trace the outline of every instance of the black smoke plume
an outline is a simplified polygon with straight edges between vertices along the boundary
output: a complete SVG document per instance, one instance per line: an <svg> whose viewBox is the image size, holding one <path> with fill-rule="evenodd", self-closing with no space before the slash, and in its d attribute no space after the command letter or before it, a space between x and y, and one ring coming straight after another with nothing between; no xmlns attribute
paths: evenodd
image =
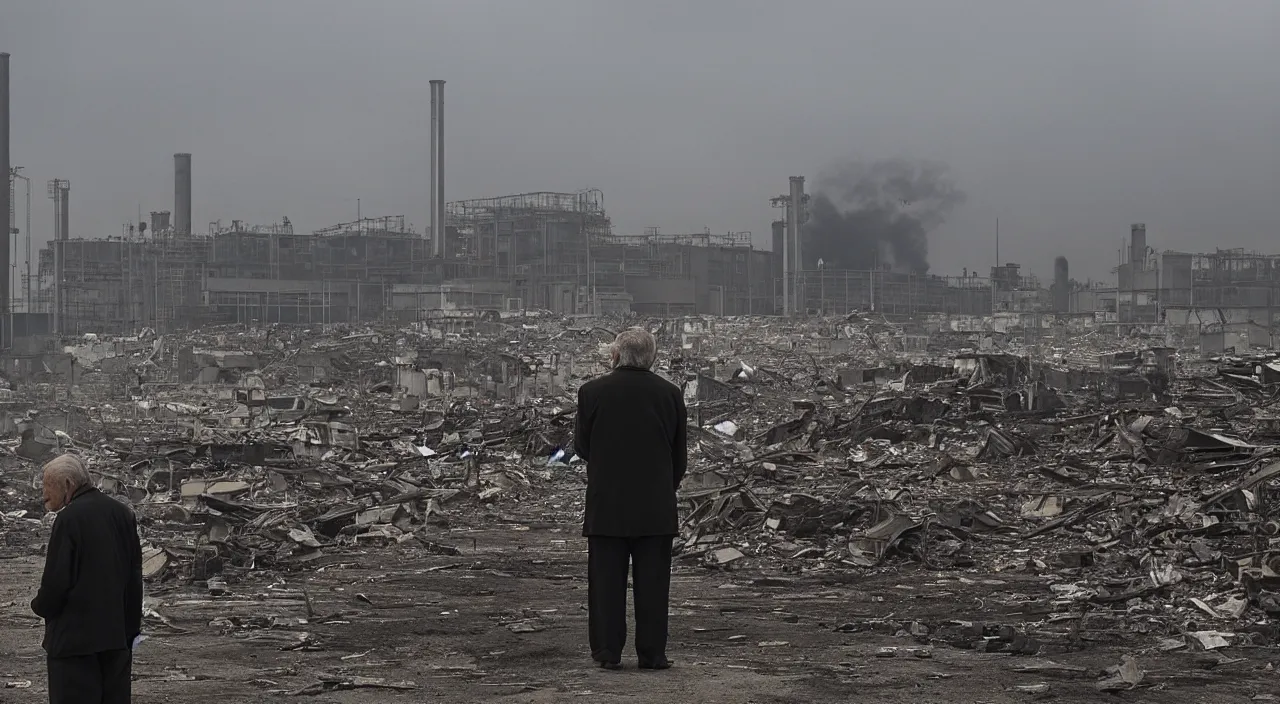
<svg viewBox="0 0 1280 704"><path fill-rule="evenodd" d="M856 269L888 268L895 271L923 274L928 271L928 234L938 227L965 196L954 184L944 164L898 160L883 160L868 163L856 161L839 162L820 176L810 203L808 222L801 228L802 256L806 268L813 268L821 258L825 268Z"/></svg>

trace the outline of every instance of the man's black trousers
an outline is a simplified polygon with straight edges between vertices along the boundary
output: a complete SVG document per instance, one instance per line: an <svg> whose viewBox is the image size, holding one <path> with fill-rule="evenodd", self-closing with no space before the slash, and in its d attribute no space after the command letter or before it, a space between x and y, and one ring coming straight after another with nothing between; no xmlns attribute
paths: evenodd
<svg viewBox="0 0 1280 704"><path fill-rule="evenodd" d="M129 704L131 693L131 650L124 649L83 656L59 658L48 658L48 684L50 704Z"/></svg>
<svg viewBox="0 0 1280 704"><path fill-rule="evenodd" d="M673 536L650 536L633 538L588 537L589 619L590 644L593 658L596 662L619 663L627 637L626 600L629 561L631 563L636 627L636 650L640 666L658 665L664 661L668 631L668 610Z"/></svg>

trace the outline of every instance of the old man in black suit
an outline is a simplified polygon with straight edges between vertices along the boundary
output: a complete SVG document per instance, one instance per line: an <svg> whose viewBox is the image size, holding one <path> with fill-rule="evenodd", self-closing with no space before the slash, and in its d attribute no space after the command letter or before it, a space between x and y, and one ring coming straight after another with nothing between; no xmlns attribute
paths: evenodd
<svg viewBox="0 0 1280 704"><path fill-rule="evenodd" d="M686 471L686 410L681 389L651 371L656 358L656 341L649 332L634 327L619 334L611 348L613 371L579 388L574 451L587 462L588 481L583 535L588 538L589 634L593 659L604 669L619 669L626 638L626 595L629 562L632 572L636 632L635 645L640 669L669 669L666 651L672 542L679 531L676 492Z"/></svg>
<svg viewBox="0 0 1280 704"><path fill-rule="evenodd" d="M72 455L63 455L44 465L43 490L47 510L59 512L52 529L40 588L30 608L46 621L43 645L47 655L50 700L52 704L128 704L131 696L132 645L140 634L143 598L140 545L135 516L127 506L95 489L83 461Z"/></svg>

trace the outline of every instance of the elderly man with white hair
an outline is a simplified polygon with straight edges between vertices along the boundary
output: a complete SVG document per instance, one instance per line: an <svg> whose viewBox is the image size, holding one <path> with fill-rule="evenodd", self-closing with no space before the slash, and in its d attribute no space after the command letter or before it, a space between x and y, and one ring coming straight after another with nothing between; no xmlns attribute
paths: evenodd
<svg viewBox="0 0 1280 704"><path fill-rule="evenodd" d="M678 533L677 491L687 467L686 429L687 413L681 389L650 371L656 359L656 341L648 331L634 327L617 335L611 350L613 372L584 384L579 390L574 445L576 453L587 463L588 480L583 534L588 538L589 634L592 657L603 669L619 670L626 637L626 594L629 564L632 571L638 664L641 669L662 670L672 666L666 655L672 541Z"/></svg>
<svg viewBox="0 0 1280 704"><path fill-rule="evenodd" d="M47 654L50 703L55 704L128 704L131 696L132 647L141 630L142 606L141 550L135 516L127 506L97 490L83 462L73 455L61 455L43 466L43 493L47 510L58 512L51 532L41 584L30 608L46 621L43 647Z"/></svg>

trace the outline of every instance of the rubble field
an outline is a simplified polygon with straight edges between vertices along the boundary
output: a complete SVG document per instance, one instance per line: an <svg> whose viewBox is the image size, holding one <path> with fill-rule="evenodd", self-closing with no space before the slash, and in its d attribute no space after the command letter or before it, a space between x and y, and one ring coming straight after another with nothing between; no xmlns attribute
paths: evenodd
<svg viewBox="0 0 1280 704"><path fill-rule="evenodd" d="M618 321L458 314L402 329L211 329L184 336L78 340L23 369L2 399L10 438L0 454L0 702L45 701L41 623L30 611L49 527L36 483L40 463L64 450L85 456L102 489L135 507L144 534L145 635L134 660L135 694L140 702L379 701L681 701L720 702L967 701L1269 701L1277 698L1280 509L1269 499L1280 473L1279 364L1267 355L1204 359L1167 341L1066 334L1030 345L1024 332L946 323L901 323L870 315L792 322L761 318L642 321L660 340L659 372L684 388L690 409L690 472L681 491L683 525L675 547L669 672L604 672L592 667L586 645L585 540L579 536L586 470L571 451L575 386L601 372Z"/></svg>

